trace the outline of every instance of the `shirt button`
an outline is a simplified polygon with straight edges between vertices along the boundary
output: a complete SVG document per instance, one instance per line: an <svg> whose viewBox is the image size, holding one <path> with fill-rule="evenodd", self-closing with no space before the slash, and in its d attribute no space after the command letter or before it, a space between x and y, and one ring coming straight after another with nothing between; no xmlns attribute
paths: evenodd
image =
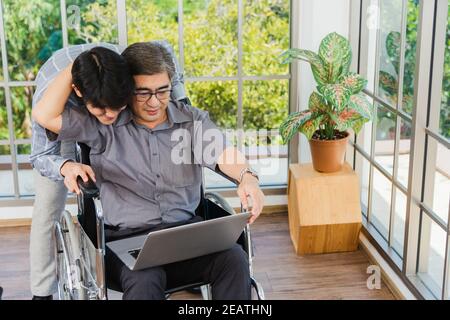
<svg viewBox="0 0 450 320"><path fill-rule="evenodd" d="M158 178L160 178L160 175L158 174L155 176Z"/></svg>
<svg viewBox="0 0 450 320"><path fill-rule="evenodd" d="M152 153L153 156L157 156L157 153L155 152L156 153Z"/></svg>

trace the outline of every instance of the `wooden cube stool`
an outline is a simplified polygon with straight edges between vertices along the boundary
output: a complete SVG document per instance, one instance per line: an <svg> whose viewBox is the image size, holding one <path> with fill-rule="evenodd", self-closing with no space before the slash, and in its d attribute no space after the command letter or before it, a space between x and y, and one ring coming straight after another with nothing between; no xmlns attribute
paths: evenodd
<svg viewBox="0 0 450 320"><path fill-rule="evenodd" d="M290 235L297 254L327 253L334 252L355 251L358 246L362 218L361 214L359 182L357 176L348 163L345 163L341 171L333 173L321 173L314 170L311 164L290 164L288 190L288 210Z"/></svg>

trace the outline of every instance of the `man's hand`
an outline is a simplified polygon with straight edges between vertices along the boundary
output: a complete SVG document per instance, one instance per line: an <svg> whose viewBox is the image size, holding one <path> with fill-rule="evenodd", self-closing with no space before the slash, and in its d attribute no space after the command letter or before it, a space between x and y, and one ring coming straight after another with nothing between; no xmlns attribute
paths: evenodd
<svg viewBox="0 0 450 320"><path fill-rule="evenodd" d="M95 174L90 166L70 161L66 161L63 165L60 170L62 175L64 178L64 183L67 188L70 192L75 192L76 194L80 194L80 190L77 183L77 177L80 176L85 183L89 180L88 176L95 182L96 182L95 178Z"/></svg>
<svg viewBox="0 0 450 320"><path fill-rule="evenodd" d="M239 196L244 209L248 209L249 204L248 203L248 197L249 195L251 200L252 206L251 215L252 215L249 221L250 224L254 222L260 214L263 208L264 204L264 195L259 186L259 183L257 179L251 175L245 174L243 177L242 181L239 186L237 192Z"/></svg>

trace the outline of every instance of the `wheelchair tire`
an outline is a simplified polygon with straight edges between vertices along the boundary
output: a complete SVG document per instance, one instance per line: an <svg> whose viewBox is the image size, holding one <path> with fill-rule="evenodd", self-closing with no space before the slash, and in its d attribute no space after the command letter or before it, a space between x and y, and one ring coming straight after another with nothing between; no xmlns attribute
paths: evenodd
<svg viewBox="0 0 450 320"><path fill-rule="evenodd" d="M228 203L224 197L219 194L215 192L205 192L205 196L204 194L205 199L207 199L213 202L217 205L219 206L226 211L231 214L235 214L236 213L232 206Z"/></svg>
<svg viewBox="0 0 450 320"><path fill-rule="evenodd" d="M81 252L80 247L79 227L75 225L69 212L64 211L61 218L60 222L57 222L55 228L56 250L56 261L57 265L56 269L58 284L59 300L82 300L86 299L86 291L83 285L83 268L81 264L80 255Z"/></svg>

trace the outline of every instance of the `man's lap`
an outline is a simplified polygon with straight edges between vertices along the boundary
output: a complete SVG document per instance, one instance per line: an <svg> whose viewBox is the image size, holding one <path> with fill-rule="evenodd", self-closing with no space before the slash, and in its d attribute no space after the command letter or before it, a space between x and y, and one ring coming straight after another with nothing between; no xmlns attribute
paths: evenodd
<svg viewBox="0 0 450 320"><path fill-rule="evenodd" d="M158 267L154 267L138 271L132 271L113 253L107 248L106 266L107 274L107 279L123 286L127 282L133 282L138 281L144 277L156 278L157 281L161 276L163 272L163 278L166 282L166 289L175 288L192 283L203 282L208 283L214 281L212 273L213 268L218 268L217 264L224 265L228 263L237 269L248 268L248 261L245 253L240 245L236 244L231 248L227 250L195 258L183 261L173 263Z"/></svg>

